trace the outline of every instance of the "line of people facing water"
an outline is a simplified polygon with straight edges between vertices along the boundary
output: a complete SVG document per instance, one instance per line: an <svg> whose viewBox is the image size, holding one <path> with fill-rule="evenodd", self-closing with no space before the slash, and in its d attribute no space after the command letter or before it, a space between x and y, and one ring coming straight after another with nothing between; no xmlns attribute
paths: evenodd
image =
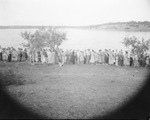
<svg viewBox="0 0 150 120"><path fill-rule="evenodd" d="M100 50L97 52L93 50L88 49L83 51L81 50L71 50L73 49L68 50L56 49L58 50L52 49L41 49L37 50L35 49L31 50L27 49L20 49L16 50L15 48L1 48L0 46L0 60L11 62L12 61L26 61L26 60L30 61L30 63L34 64L39 63L48 64L57 64L57 63L61 66L65 64L104 64L108 65L125 66L144 66L142 67L149 66L150 64L150 55L148 54L142 54L138 55L136 54L130 53L127 51L119 50L121 51L115 50L110 50L112 49L106 50L108 49L102 50Z"/></svg>

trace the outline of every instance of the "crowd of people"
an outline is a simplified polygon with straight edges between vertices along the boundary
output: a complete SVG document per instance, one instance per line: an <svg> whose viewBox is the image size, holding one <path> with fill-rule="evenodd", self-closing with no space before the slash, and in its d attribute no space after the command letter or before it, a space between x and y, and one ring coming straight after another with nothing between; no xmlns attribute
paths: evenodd
<svg viewBox="0 0 150 120"><path fill-rule="evenodd" d="M91 64L95 65L102 64L107 65L126 66L148 67L150 66L150 54L145 53L143 54L138 55L127 51L119 50L113 50L109 49L101 50L97 51L88 49L86 50L71 50L73 49L68 50L56 49L58 50L52 49L47 49L49 48L41 49L24 49L18 48L18 50L12 47L4 48L3 49L0 45L0 61L7 62L15 62L20 61L18 62L26 61L30 62L32 65L39 64L45 64L49 65L58 64L61 66L62 66L65 64Z"/></svg>

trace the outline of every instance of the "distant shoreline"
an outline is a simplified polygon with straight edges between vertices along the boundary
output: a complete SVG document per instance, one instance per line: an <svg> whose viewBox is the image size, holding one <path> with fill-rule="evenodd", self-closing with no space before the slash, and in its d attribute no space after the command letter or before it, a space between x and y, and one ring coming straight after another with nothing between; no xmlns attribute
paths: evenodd
<svg viewBox="0 0 150 120"><path fill-rule="evenodd" d="M65 29L64 28L80 29L93 30L97 30L112 31L119 31L134 32L150 32L150 23L149 21L139 22L131 21L129 22L121 22L109 23L96 25L80 26L42 26L44 25L40 26L24 25L12 25L4 26L0 26L0 29L39 29L52 27Z"/></svg>

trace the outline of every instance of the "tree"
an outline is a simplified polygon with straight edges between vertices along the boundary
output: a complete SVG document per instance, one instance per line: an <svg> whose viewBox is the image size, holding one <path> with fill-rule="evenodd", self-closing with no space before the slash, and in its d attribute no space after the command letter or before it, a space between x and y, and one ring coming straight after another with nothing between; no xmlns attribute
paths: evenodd
<svg viewBox="0 0 150 120"><path fill-rule="evenodd" d="M54 49L60 46L64 40L68 40L66 38L66 33L63 32L55 28L51 28L53 27L49 28L48 30L44 31L44 34L45 44Z"/></svg>
<svg viewBox="0 0 150 120"><path fill-rule="evenodd" d="M131 48L131 52L134 53L139 54L137 55L142 54L150 49L150 39L149 39L145 41L143 37L140 41L137 37L133 36L131 37L125 37L122 42L122 45L123 43L126 47L130 47Z"/></svg>
<svg viewBox="0 0 150 120"><path fill-rule="evenodd" d="M55 28L50 27L50 28L46 30L47 29L42 28L44 29L39 29L37 30L33 33L25 31L24 33L21 33L21 36L28 42L26 43L21 44L25 47L27 47L33 49L33 48L37 49L45 47L49 47L53 49L54 49L60 46L64 40L68 40L66 38L66 33L63 32Z"/></svg>

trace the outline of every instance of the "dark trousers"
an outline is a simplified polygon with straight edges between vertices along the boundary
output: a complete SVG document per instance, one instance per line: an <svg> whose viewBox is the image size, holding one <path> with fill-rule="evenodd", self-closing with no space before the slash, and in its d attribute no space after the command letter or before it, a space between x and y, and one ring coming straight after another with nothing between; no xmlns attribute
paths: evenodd
<svg viewBox="0 0 150 120"><path fill-rule="evenodd" d="M22 54L19 54L19 60L21 63L22 59Z"/></svg>
<svg viewBox="0 0 150 120"><path fill-rule="evenodd" d="M12 58L12 55L10 53L8 56L8 62L11 62Z"/></svg>
<svg viewBox="0 0 150 120"><path fill-rule="evenodd" d="M0 52L0 61L3 61L2 52Z"/></svg>
<svg viewBox="0 0 150 120"><path fill-rule="evenodd" d="M133 66L133 59L134 58L130 57L130 66Z"/></svg>

